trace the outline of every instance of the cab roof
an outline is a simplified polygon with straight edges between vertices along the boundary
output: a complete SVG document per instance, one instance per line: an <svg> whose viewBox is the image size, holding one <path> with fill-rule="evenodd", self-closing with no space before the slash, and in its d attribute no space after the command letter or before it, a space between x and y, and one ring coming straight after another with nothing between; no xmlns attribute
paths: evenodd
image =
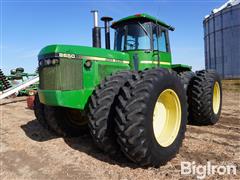
<svg viewBox="0 0 240 180"><path fill-rule="evenodd" d="M137 14L126 17L119 20L115 22L113 22L111 27L114 28L115 28L119 25L125 22L133 20L139 20L141 19L153 22L154 23L155 23L167 28L168 29L172 31L174 31L175 28L159 20L154 17L144 13L140 14Z"/></svg>

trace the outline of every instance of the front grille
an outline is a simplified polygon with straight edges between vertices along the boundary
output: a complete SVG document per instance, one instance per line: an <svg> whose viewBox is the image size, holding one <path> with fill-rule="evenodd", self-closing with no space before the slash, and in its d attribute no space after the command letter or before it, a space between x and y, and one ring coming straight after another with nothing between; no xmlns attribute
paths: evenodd
<svg viewBox="0 0 240 180"><path fill-rule="evenodd" d="M73 90L82 89L82 61L80 60L60 59L60 63L56 65L42 67L39 69L40 81L40 89L47 90Z"/></svg>

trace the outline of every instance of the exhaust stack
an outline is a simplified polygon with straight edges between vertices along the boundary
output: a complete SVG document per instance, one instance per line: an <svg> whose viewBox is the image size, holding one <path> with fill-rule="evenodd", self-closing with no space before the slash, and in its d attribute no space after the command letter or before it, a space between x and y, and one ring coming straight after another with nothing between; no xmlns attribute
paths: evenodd
<svg viewBox="0 0 240 180"><path fill-rule="evenodd" d="M98 11L96 10L92 10L91 13L93 13L94 26L92 30L92 46L97 48L101 48L101 27L98 26Z"/></svg>
<svg viewBox="0 0 240 180"><path fill-rule="evenodd" d="M105 45L106 49L110 49L110 21L111 21L114 19L110 17L102 17L101 20L104 21L105 31Z"/></svg>

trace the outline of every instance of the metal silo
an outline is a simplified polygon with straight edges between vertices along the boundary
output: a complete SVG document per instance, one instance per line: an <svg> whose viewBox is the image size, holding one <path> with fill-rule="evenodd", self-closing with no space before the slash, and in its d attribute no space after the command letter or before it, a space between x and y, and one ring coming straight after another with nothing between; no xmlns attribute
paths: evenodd
<svg viewBox="0 0 240 180"><path fill-rule="evenodd" d="M210 15L206 16L204 22L203 20L204 28L205 54L205 63L206 69L215 69L221 74L223 78L227 79L236 78L240 78L240 0L231 0L218 9L214 9Z"/></svg>

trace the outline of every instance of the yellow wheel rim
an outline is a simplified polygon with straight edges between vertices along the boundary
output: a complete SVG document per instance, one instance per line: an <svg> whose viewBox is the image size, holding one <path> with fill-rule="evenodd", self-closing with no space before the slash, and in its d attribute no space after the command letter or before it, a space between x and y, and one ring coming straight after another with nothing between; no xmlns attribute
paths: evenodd
<svg viewBox="0 0 240 180"><path fill-rule="evenodd" d="M220 87L218 82L215 82L213 90L213 98L212 103L213 101L212 106L213 104L213 110L215 114L218 114L220 106Z"/></svg>
<svg viewBox="0 0 240 180"><path fill-rule="evenodd" d="M161 93L156 102L153 114L153 127L154 135L159 145L166 147L172 144L176 138L178 134L180 128L181 122L181 105L178 96L174 91L170 89L166 89Z"/></svg>

